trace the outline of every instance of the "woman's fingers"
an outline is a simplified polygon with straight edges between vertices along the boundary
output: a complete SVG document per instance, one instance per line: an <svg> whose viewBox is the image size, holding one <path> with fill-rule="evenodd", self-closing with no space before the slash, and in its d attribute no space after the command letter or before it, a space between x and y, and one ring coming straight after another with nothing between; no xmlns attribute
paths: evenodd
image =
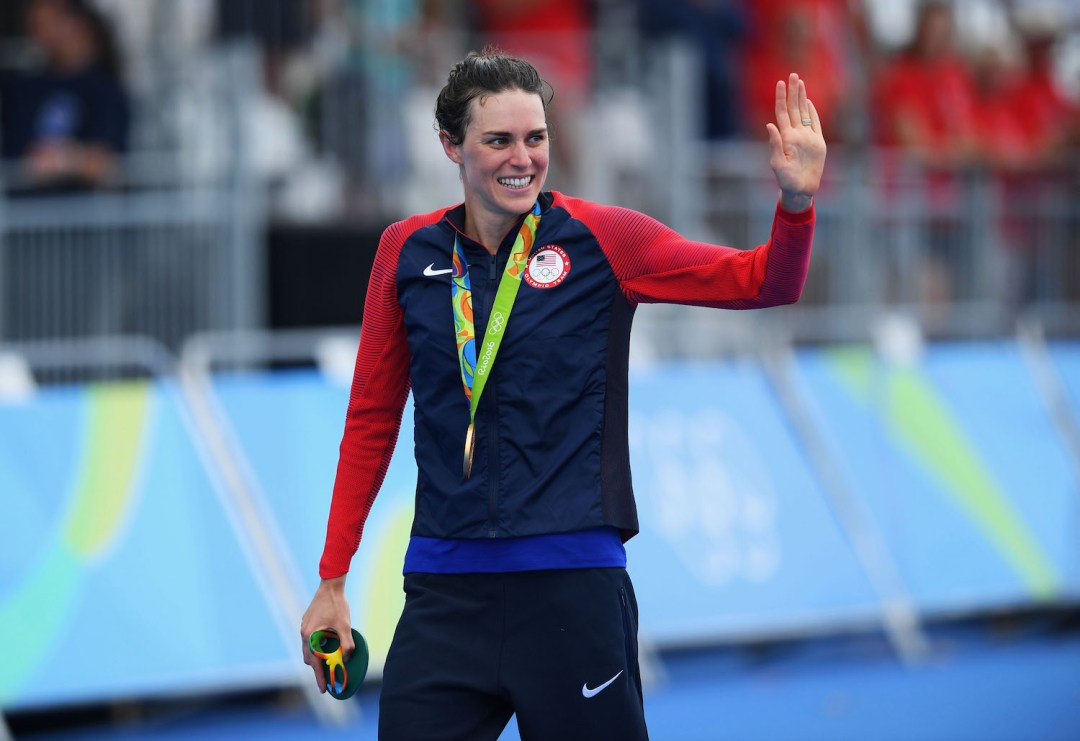
<svg viewBox="0 0 1080 741"><path fill-rule="evenodd" d="M797 73L792 72L787 81L781 80L777 81L775 89L775 111L777 127L782 134L788 127L795 128L801 126L804 119L811 118L805 83Z"/></svg>
<svg viewBox="0 0 1080 741"><path fill-rule="evenodd" d="M805 82L793 71L786 82L782 80L777 81L775 90L776 126L782 140L786 140L789 135L789 129L793 129L797 132L805 126L810 126L814 132L821 133L820 119L812 101L808 98ZM803 122L809 120L809 125Z"/></svg>
<svg viewBox="0 0 1080 741"><path fill-rule="evenodd" d="M352 635L351 626L346 625L344 631L338 631L339 638L344 658L349 659L355 649L355 641Z"/></svg>
<svg viewBox="0 0 1080 741"><path fill-rule="evenodd" d="M809 108L809 101L806 94L806 90L805 81L800 79L798 85L798 105L800 118L799 122L801 126L805 120L811 119Z"/></svg>
<svg viewBox="0 0 1080 741"><path fill-rule="evenodd" d="M783 140L777 126L772 123L767 123L767 127L769 142L771 153L770 159L771 163L775 167L778 162L782 161L784 157L783 146Z"/></svg>
<svg viewBox="0 0 1080 741"><path fill-rule="evenodd" d="M803 99L805 96L805 90L797 73L792 72L789 76L787 87L787 109L790 125L794 127L801 125L800 100L800 92Z"/></svg>
<svg viewBox="0 0 1080 741"><path fill-rule="evenodd" d="M785 82L781 80L776 82L775 91L775 110L776 126L779 127L790 124L787 109L787 87Z"/></svg>
<svg viewBox="0 0 1080 741"><path fill-rule="evenodd" d="M307 637L301 630L304 662L310 666L313 670L320 692L325 693L327 688L326 679L322 667L322 660L317 657L311 652Z"/></svg>

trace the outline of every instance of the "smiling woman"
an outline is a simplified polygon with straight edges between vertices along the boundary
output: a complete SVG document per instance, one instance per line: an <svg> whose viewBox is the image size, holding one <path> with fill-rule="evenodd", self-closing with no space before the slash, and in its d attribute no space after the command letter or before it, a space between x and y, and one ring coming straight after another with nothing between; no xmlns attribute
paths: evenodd
<svg viewBox="0 0 1080 741"><path fill-rule="evenodd" d="M815 218L812 200L821 180L826 150L817 114L797 73L775 83L775 123L769 123L770 161L781 191L770 239L752 251L692 242L644 214L543 190L549 163L548 88L530 63L487 48L453 66L435 108L443 151L460 172L464 203L394 223L384 232L373 268L320 571L322 580L300 626L303 646L316 629L352 635L344 582L391 457L410 387L415 405L416 506L404 567L406 602L386 659L380 703L380 739L496 739L514 713L523 738L647 738L637 654L637 605L626 567L625 544L639 529L630 473L627 428L628 353L631 323L637 303L668 302L739 310L796 302L806 279ZM327 687L317 659L303 649L321 690Z"/></svg>
<svg viewBox="0 0 1080 741"><path fill-rule="evenodd" d="M512 224L535 203L546 179L550 152L546 115L550 94L536 70L526 62L503 56L489 49L482 53L471 55L452 69L447 84L439 95L435 113L440 129L440 139L447 157L459 166L465 194L465 233L493 254Z"/></svg>
<svg viewBox="0 0 1080 741"><path fill-rule="evenodd" d="M483 245L493 255L502 239L522 213L527 212L539 196L548 171L549 147L544 106L539 96L519 89L509 89L485 97L476 97L470 122L459 144L445 129L439 134L447 158L459 165L465 196L465 234Z"/></svg>

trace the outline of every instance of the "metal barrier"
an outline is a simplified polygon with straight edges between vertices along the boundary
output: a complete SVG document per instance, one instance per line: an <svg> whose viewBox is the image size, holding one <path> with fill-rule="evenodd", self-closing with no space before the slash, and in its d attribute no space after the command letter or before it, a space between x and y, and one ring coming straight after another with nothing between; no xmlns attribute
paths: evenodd
<svg viewBox="0 0 1080 741"><path fill-rule="evenodd" d="M143 336L105 336L101 337L54 340L42 340L8 343L0 342L0 358L9 360L3 367L6 372L0 372L0 399L15 396L29 396L38 385L70 384L101 380L113 380L129 378L162 378L172 376L176 371L176 361L170 350L154 338Z"/></svg>
<svg viewBox="0 0 1080 741"><path fill-rule="evenodd" d="M191 332L206 328L244 326L254 323L254 290L248 268L242 267L252 248L232 238L233 220L242 217L229 211L230 192L219 188L188 191L79 196L21 201L9 208L1 222L3 259L3 338L10 340L88 337L122 334L146 334L174 347Z"/></svg>

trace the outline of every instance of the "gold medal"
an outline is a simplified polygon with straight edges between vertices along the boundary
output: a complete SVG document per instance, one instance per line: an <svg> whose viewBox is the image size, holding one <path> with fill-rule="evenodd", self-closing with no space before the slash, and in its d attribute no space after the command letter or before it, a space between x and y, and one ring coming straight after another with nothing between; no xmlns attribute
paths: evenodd
<svg viewBox="0 0 1080 741"><path fill-rule="evenodd" d="M475 429L474 424L470 423L467 429L465 440L463 463L463 478L468 479L471 475L475 443Z"/></svg>

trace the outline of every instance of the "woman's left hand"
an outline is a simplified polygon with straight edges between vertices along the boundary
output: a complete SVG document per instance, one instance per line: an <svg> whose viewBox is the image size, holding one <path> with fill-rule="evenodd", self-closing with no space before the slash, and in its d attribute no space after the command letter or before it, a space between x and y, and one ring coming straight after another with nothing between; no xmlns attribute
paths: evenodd
<svg viewBox="0 0 1080 741"><path fill-rule="evenodd" d="M775 100L776 123L767 123L770 148L770 163L781 191L781 206L790 211L802 211L811 206L813 196L820 186L826 154L826 144L822 134L820 121L813 103L807 98L805 82L792 72L787 83L781 80L776 83Z"/></svg>

